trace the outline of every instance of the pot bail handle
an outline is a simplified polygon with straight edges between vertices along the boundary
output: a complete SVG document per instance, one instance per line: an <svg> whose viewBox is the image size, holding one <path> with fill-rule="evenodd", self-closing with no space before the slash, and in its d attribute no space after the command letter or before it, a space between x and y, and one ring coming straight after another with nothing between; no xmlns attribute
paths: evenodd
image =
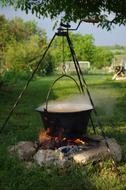
<svg viewBox="0 0 126 190"><path fill-rule="evenodd" d="M56 82L62 78L65 77L72 79L75 83L78 88L79 92L81 93L80 87L76 80L72 77L68 75L64 74L62 75L55 80L51 86L47 94L46 100L46 104L45 111L47 111L48 104L48 100L53 87Z"/></svg>

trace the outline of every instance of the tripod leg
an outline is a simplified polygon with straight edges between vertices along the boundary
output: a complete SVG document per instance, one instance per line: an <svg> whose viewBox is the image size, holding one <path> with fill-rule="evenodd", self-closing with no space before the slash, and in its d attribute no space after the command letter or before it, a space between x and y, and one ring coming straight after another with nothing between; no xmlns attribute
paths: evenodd
<svg viewBox="0 0 126 190"><path fill-rule="evenodd" d="M13 113L16 107L23 96L28 87L28 86L30 82L33 78L36 72L41 64L41 63L43 60L45 56L53 41L56 35L55 33L54 35L45 51L42 56L35 68L32 73L25 85L23 89L17 99L9 113L2 126L0 129L0 132L1 134L6 125Z"/></svg>
<svg viewBox="0 0 126 190"><path fill-rule="evenodd" d="M118 174L119 174L118 167L117 169L116 163L114 159L112 154L111 153L110 147L105 134L102 128L102 125L98 118L98 115L96 110L94 106L94 104L89 91L85 80L83 76L83 74L80 67L79 63L76 57L75 51L74 51L72 43L69 37L68 32L67 34L67 38L70 49L73 59L77 73L80 83L81 89L82 87L82 92L84 92L84 90L83 83L85 87L91 103L94 110L94 113L96 117L98 124L99 127L101 131L102 135L104 139L105 145L106 143L107 150L109 153L111 157L112 163L117 173ZM95 133L95 129L93 126L94 131ZM82 78L82 82L81 80ZM91 117L90 118L91 120Z"/></svg>
<svg viewBox="0 0 126 190"><path fill-rule="evenodd" d="M95 135L96 133L95 127L91 116L90 114L90 116L90 120L94 133Z"/></svg>
<svg viewBox="0 0 126 190"><path fill-rule="evenodd" d="M70 50L73 60L74 64L77 74L79 81L82 92L84 92L84 88L82 83L80 73L78 67L76 63L77 62L75 53L73 47L72 43L69 37L68 32L66 36Z"/></svg>

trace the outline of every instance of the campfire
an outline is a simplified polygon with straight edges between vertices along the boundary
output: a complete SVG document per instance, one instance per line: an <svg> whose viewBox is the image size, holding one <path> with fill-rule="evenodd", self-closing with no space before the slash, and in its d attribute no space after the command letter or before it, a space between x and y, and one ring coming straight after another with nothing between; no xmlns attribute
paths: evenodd
<svg viewBox="0 0 126 190"><path fill-rule="evenodd" d="M68 166L68 165L73 163L73 162L81 164L86 164L91 161L96 161L105 157L110 157L110 152L109 152L103 137L99 136L89 136L87 132L87 127L90 119L90 115L92 110L93 109L91 105L87 100L84 95L81 95L70 101L56 102L58 101L52 102L47 102L36 109L36 111L40 114L43 124L43 129L39 132L38 136L38 140L34 142L20 142L16 145L15 145L10 148L10 152L17 153L20 159L29 162L33 163L34 162L41 166L43 165L47 166L56 165L62 167ZM119 146L116 141L111 139L107 139L107 143L108 142L111 149L112 154L117 160L121 160L121 150Z"/></svg>
<svg viewBox="0 0 126 190"><path fill-rule="evenodd" d="M41 166L44 165L50 166L53 165L57 165L61 167L67 166L73 162L81 164L86 164L91 161L96 161L105 157L110 157L110 152L109 152L103 137L99 136L89 136L87 131L89 120L91 120L91 114L93 107L90 102L85 96L86 95L80 95L75 97L69 101L64 101L60 102L56 101L51 102L47 100L46 103L38 107L36 110L40 115L42 120L43 125L43 129L39 132L38 136L38 140L34 142L19 142L15 147L15 145L10 148L10 152L17 153L21 160L29 161L33 163L34 162ZM107 139L107 142L109 142L113 156L119 160L121 159L121 151L119 145L114 141L110 139Z"/></svg>
<svg viewBox="0 0 126 190"><path fill-rule="evenodd" d="M75 145L82 145L87 143L89 142L86 142L84 138L64 138L61 136L57 136L53 137L49 135L50 128L49 130L49 128L45 131L42 130L39 134L39 146L44 149L53 149L53 150L60 147L64 146Z"/></svg>
<svg viewBox="0 0 126 190"><path fill-rule="evenodd" d="M75 100L59 102L55 101L46 103L38 107L36 110L40 115L42 120L43 125L43 129L39 132L38 136L38 140L34 142L20 142L16 145L15 145L10 148L10 152L17 153L20 159L29 162L33 163L34 162L41 166L43 165L47 166L56 165L62 167L68 166L68 165L73 163L73 162L81 164L86 164L91 161L96 161L105 157L109 157L111 152L109 152L103 137L99 136L89 136L87 132L87 128L90 118L91 113L93 109L92 105L89 103L84 95L81 95L73 98ZM111 149L112 154L117 160L121 160L121 150L119 146L116 141L111 139L106 139Z"/></svg>

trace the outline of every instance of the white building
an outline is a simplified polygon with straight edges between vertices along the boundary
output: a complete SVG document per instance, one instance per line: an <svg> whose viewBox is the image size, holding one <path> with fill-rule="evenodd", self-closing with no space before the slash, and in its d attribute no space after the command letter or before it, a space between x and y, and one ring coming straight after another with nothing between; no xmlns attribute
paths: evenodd
<svg viewBox="0 0 126 190"><path fill-rule="evenodd" d="M71 72L75 72L76 70L75 69L74 62L72 61L66 61L65 64L65 72L67 73ZM88 61L78 61L82 71L83 72L88 71L86 70L90 69L90 62ZM62 68L62 67L61 66L61 68Z"/></svg>

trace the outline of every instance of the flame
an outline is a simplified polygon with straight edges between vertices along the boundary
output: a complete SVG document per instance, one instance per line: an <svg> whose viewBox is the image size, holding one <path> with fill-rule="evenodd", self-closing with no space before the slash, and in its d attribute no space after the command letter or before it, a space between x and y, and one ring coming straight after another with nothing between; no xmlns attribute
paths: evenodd
<svg viewBox="0 0 126 190"><path fill-rule="evenodd" d="M49 129L45 130L47 131L41 131L39 134L39 142L42 143L46 144L47 142L47 144L55 141L56 143L69 142L67 143L71 142L69 143L74 143L78 145L83 144L87 143L86 142L79 138L74 139L64 138L59 137L61 136L55 137L53 137L48 135Z"/></svg>
<svg viewBox="0 0 126 190"><path fill-rule="evenodd" d="M63 141L73 142L77 144L84 144L86 143L82 140L78 138L76 139L71 139L63 138Z"/></svg>
<svg viewBox="0 0 126 190"><path fill-rule="evenodd" d="M78 144L85 144L85 142L84 141L80 139L76 139L74 142Z"/></svg>
<svg viewBox="0 0 126 190"><path fill-rule="evenodd" d="M51 138L52 137L48 136L47 131L41 131L39 134L39 142L43 143L48 142L52 141L51 140Z"/></svg>

